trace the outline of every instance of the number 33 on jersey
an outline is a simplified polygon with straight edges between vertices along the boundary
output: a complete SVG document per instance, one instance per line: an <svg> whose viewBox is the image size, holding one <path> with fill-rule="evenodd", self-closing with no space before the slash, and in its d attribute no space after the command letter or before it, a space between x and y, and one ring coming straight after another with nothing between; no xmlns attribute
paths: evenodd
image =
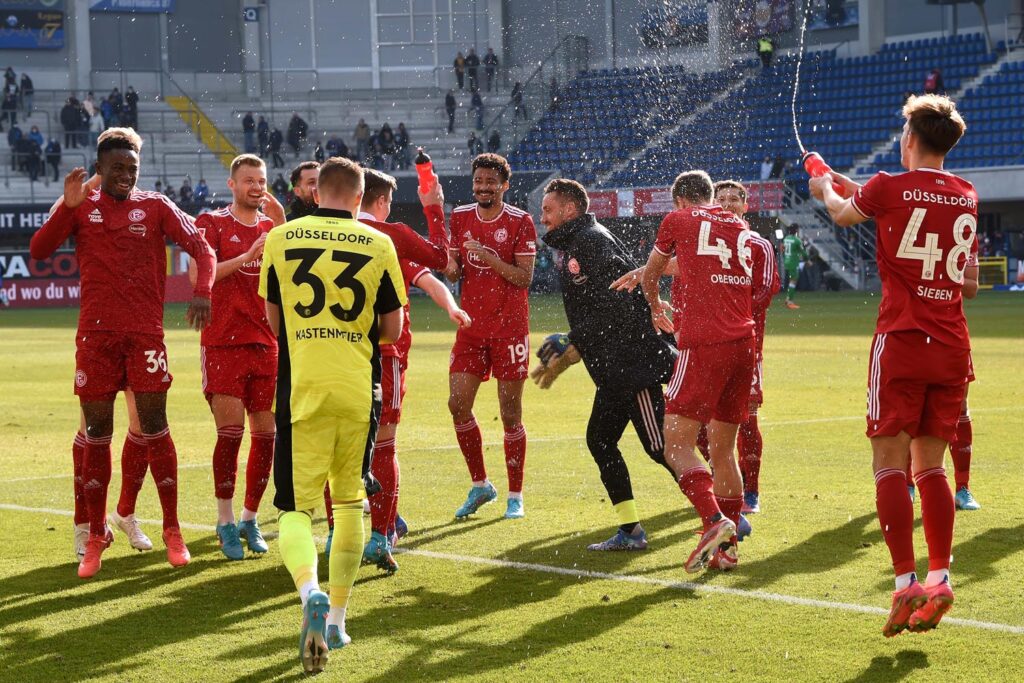
<svg viewBox="0 0 1024 683"><path fill-rule="evenodd" d="M977 265L977 193L970 183L947 171L925 168L896 175L880 173L871 178L852 199L853 205L863 216L875 218L878 268L884 295L879 310L877 333L909 330L920 330L940 342L959 348L969 348L969 338L963 313L961 293L966 267Z"/></svg>
<svg viewBox="0 0 1024 683"><path fill-rule="evenodd" d="M271 230L265 243L259 294L280 308L280 331L278 339L281 359L280 384L290 374L290 406L292 423L315 415L331 415L365 422L369 420L373 383L379 379L377 316L399 309L407 302L402 274L393 244L385 234L354 221L347 212L321 210L314 214Z"/></svg>

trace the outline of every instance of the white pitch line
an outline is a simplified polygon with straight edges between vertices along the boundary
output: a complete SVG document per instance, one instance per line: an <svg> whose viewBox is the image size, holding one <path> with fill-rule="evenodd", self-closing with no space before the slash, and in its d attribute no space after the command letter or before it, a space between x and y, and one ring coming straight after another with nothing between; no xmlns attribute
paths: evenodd
<svg viewBox="0 0 1024 683"><path fill-rule="evenodd" d="M865 420L864 414L855 416L837 416L833 417L775 421L767 420L759 423L761 427L769 427ZM71 478L73 473L60 474L6 479L0 479L0 484L34 481L54 480ZM460 447L457 443L436 446L412 447L401 448L400 452L407 453L432 452L456 450ZM581 441L585 440L585 435L538 438L530 438L528 443L547 443ZM971 413L1004 412L1021 410L1019 406L1006 406L1002 407L971 409ZM208 469L212 468L212 463L192 463L179 465L179 469ZM504 442L484 442L484 447L493 447L502 446ZM240 466L244 465L244 461L240 461Z"/></svg>
<svg viewBox="0 0 1024 683"><path fill-rule="evenodd" d="M437 552L433 551L397 548L396 553L460 563L483 565L528 572L545 573L587 579L603 580L661 587L691 592L736 597L799 606L868 614L885 615L889 612L881 607L822 600L756 590L750 590L624 574L602 572L540 564ZM942 623L965 627L1020 635L1024 635L1024 626L949 617L945 617ZM37 508L11 504L0 503L0 510L46 514L73 517L72 511L49 508ZM182 528L213 533L216 528L211 525L180 523ZM139 519L140 523L151 525L163 525L161 520ZM264 536L269 539L275 538L277 534L269 533Z"/></svg>

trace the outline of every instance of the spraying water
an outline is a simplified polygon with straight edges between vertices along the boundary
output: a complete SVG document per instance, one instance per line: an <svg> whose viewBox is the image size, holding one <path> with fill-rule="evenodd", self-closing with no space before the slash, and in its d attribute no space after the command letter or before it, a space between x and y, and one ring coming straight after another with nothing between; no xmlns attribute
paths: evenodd
<svg viewBox="0 0 1024 683"><path fill-rule="evenodd" d="M804 54L804 44L808 13L805 8L803 12L799 42L798 55L791 105L792 121L793 129L798 146L802 155L806 154L806 150L800 136L797 115L797 99L799 90L800 74L801 67Z"/></svg>

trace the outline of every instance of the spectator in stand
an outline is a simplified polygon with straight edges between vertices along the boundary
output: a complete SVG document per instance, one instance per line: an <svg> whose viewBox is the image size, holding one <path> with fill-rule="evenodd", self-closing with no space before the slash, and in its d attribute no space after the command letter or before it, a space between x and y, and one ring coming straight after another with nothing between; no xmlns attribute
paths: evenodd
<svg viewBox="0 0 1024 683"><path fill-rule="evenodd" d="M252 154L256 153L256 122L252 111L248 111L242 119L242 127L244 143L245 153Z"/></svg>
<svg viewBox="0 0 1024 683"><path fill-rule="evenodd" d="M101 101L99 108L106 127L110 127L114 125L114 110L112 101L108 98Z"/></svg>
<svg viewBox="0 0 1024 683"><path fill-rule="evenodd" d="M480 58L476 53L474 48L470 47L465 60L465 64L468 77L470 92L476 92L479 90L479 74Z"/></svg>
<svg viewBox="0 0 1024 683"><path fill-rule="evenodd" d="M481 140L476 135L475 131L471 131L467 143L470 155L475 156L483 153L483 145Z"/></svg>
<svg viewBox="0 0 1024 683"><path fill-rule="evenodd" d="M926 76L924 83L924 90L925 94L935 94L944 95L945 91L943 77L939 68L933 68L930 73Z"/></svg>
<svg viewBox="0 0 1024 683"><path fill-rule="evenodd" d="M16 160L16 170L23 172L28 172L28 165L32 143L26 135L19 135L15 143L14 148ZM21 132L19 127L19 133Z"/></svg>
<svg viewBox="0 0 1024 683"><path fill-rule="evenodd" d="M759 176L762 181L769 180L773 166L772 160L770 156L766 156L760 166L760 172Z"/></svg>
<svg viewBox="0 0 1024 683"><path fill-rule="evenodd" d="M281 173L279 173L271 186L271 190L279 202L284 206L287 202L287 197L289 189L289 185Z"/></svg>
<svg viewBox="0 0 1024 683"><path fill-rule="evenodd" d="M404 170L408 168L410 163L410 159L409 150L410 140L408 132L403 122L400 122L395 135L396 160L398 168Z"/></svg>
<svg viewBox="0 0 1024 683"><path fill-rule="evenodd" d="M26 146L27 152L26 168L31 182L35 182L38 178L40 172L46 170L43 168L42 147L31 137L26 137L24 140Z"/></svg>
<svg viewBox="0 0 1024 683"><path fill-rule="evenodd" d="M123 96L117 87L114 87L107 99L111 102L113 113L112 117L115 124L113 125L122 125L122 116L124 105Z"/></svg>
<svg viewBox="0 0 1024 683"><path fill-rule="evenodd" d="M333 134L328 140L326 144L326 152L329 157L337 157L348 158L350 153L349 149L343 139L338 134Z"/></svg>
<svg viewBox="0 0 1024 683"><path fill-rule="evenodd" d="M455 75L458 87L460 91L464 89L464 79L466 63L466 60L461 51L457 53L457 54L454 60L453 65Z"/></svg>
<svg viewBox="0 0 1024 683"><path fill-rule="evenodd" d="M4 92L2 104L0 108L2 111L2 116L0 116L0 121L5 119L10 121L13 126L17 121L18 95L8 89Z"/></svg>
<svg viewBox="0 0 1024 683"><path fill-rule="evenodd" d="M33 112L34 86L33 82L27 73L23 73L20 82L20 89L22 109L26 118L31 116Z"/></svg>
<svg viewBox="0 0 1024 683"><path fill-rule="evenodd" d="M491 153L498 153L501 148L501 142L499 133L497 129L494 129L488 139L487 146L487 151Z"/></svg>
<svg viewBox="0 0 1024 683"><path fill-rule="evenodd" d="M30 131L28 135L29 139L38 144L41 148L44 146L45 142L44 138L41 133L37 125L31 125Z"/></svg>
<svg viewBox="0 0 1024 683"><path fill-rule="evenodd" d="M492 88L492 81L496 87L497 85L495 77L499 62L497 57L492 48L489 47L483 61L486 79L487 92L490 92Z"/></svg>
<svg viewBox="0 0 1024 683"><path fill-rule="evenodd" d="M200 208L205 205L209 197L209 188L204 178L200 178L193 191L193 199L196 204Z"/></svg>
<svg viewBox="0 0 1024 683"><path fill-rule="evenodd" d="M81 147L88 148L90 141L90 132L91 122L90 117L81 103L76 101L77 111L80 121L78 130L79 132L79 143Z"/></svg>
<svg viewBox="0 0 1024 683"><path fill-rule="evenodd" d="M256 128L257 134L258 153L261 158L265 158L268 152L270 130L269 125L263 116L259 116Z"/></svg>
<svg viewBox="0 0 1024 683"><path fill-rule="evenodd" d="M363 118L360 118L358 123L354 131L354 139L356 146L356 160L361 163L365 160L369 151L369 143L371 135L370 129Z"/></svg>
<svg viewBox="0 0 1024 683"><path fill-rule="evenodd" d="M171 184L168 182L164 184L164 193L173 203L177 204L178 199L177 194L175 190Z"/></svg>
<svg viewBox="0 0 1024 683"><path fill-rule="evenodd" d="M18 170L21 160L19 157L19 149L18 144L23 136L22 130L15 124L10 127L7 134L7 138L9 146L11 152L12 170Z"/></svg>
<svg viewBox="0 0 1024 683"><path fill-rule="evenodd" d="M389 124L385 121L377 135L377 142L379 146L379 153L383 166L382 170L394 170L394 157L396 149L395 136Z"/></svg>
<svg viewBox="0 0 1024 683"><path fill-rule="evenodd" d="M46 155L46 162L52 167L53 173L53 182L57 182L59 177L59 170L61 162L62 149L59 141L55 138L51 138L45 149Z"/></svg>
<svg viewBox="0 0 1024 683"><path fill-rule="evenodd" d="M313 153L314 160L321 164L325 161L326 156L323 145L319 139L315 145Z"/></svg>
<svg viewBox="0 0 1024 683"><path fill-rule="evenodd" d="M483 125L484 107L481 95L479 90L473 90L471 101L470 112L471 114L475 114L475 128L478 130L483 130Z"/></svg>
<svg viewBox="0 0 1024 683"><path fill-rule="evenodd" d="M293 112L293 114L289 124L286 141L293 151L295 157L298 158L301 150L306 141L308 133L308 124L300 116L297 112Z"/></svg>
<svg viewBox="0 0 1024 683"><path fill-rule="evenodd" d="M4 74L4 89L5 91L16 88L17 78L15 73L12 67L8 66Z"/></svg>
<svg viewBox="0 0 1024 683"><path fill-rule="evenodd" d="M163 194L163 184L161 180L157 179L154 184L154 191L157 193Z"/></svg>
<svg viewBox="0 0 1024 683"><path fill-rule="evenodd" d="M95 148L98 141L99 135L106 129L102 115L98 112L94 112L89 121L90 149Z"/></svg>
<svg viewBox="0 0 1024 683"><path fill-rule="evenodd" d="M268 144L270 154L272 161L273 168L283 168L285 164L280 152L284 141L283 135L277 127L274 127L270 135Z"/></svg>
<svg viewBox="0 0 1024 683"><path fill-rule="evenodd" d="M767 36L761 36L757 42L757 50L763 66L766 69L770 67L774 52L774 45L771 39Z"/></svg>
<svg viewBox="0 0 1024 683"><path fill-rule="evenodd" d="M775 178L773 179L783 178L785 174L787 164L781 154L777 154L774 160L769 174L769 178Z"/></svg>
<svg viewBox="0 0 1024 683"><path fill-rule="evenodd" d="M82 102L83 107L89 115L90 117L99 110L96 105L94 95L92 91L89 91L86 96Z"/></svg>
<svg viewBox="0 0 1024 683"><path fill-rule="evenodd" d="M182 184L179 190L179 201L182 206L191 208L194 198L194 193L191 184L190 179L187 175L183 180Z"/></svg>
<svg viewBox="0 0 1024 683"><path fill-rule="evenodd" d="M521 114L524 121L528 119L527 109L524 103L524 97L523 88L521 82L516 81L511 93L511 99L514 105L514 119L517 119Z"/></svg>
<svg viewBox="0 0 1024 683"><path fill-rule="evenodd" d="M445 106L448 117L448 133L454 133L455 115L457 104L456 99L453 91L450 88L445 98Z"/></svg>
<svg viewBox="0 0 1024 683"><path fill-rule="evenodd" d="M139 98L133 86L129 85L125 97L125 110L127 114L127 125L138 131L138 106Z"/></svg>

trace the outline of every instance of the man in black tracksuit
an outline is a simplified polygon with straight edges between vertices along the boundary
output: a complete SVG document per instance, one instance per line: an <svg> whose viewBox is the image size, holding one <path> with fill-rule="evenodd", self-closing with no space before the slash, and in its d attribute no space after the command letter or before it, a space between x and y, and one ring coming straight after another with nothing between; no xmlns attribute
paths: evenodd
<svg viewBox="0 0 1024 683"><path fill-rule="evenodd" d="M589 201L584 187L572 180L558 179L547 185L542 207L542 221L549 229L542 241L563 253L559 272L565 308L570 327L568 352L549 360L545 365L555 376L567 366L574 346L597 388L587 431L587 443L620 523L619 532L609 540L587 547L591 550L643 550L647 544L633 497L629 472L618 445L627 424L631 420L647 454L674 475L665 463L663 434L664 402L662 386L671 377L677 353L670 337L659 335L652 326L650 309L643 295L609 290L610 283L636 267L622 243L588 213ZM537 377L538 385L549 386L554 377ZM552 352L542 347L542 358Z"/></svg>

